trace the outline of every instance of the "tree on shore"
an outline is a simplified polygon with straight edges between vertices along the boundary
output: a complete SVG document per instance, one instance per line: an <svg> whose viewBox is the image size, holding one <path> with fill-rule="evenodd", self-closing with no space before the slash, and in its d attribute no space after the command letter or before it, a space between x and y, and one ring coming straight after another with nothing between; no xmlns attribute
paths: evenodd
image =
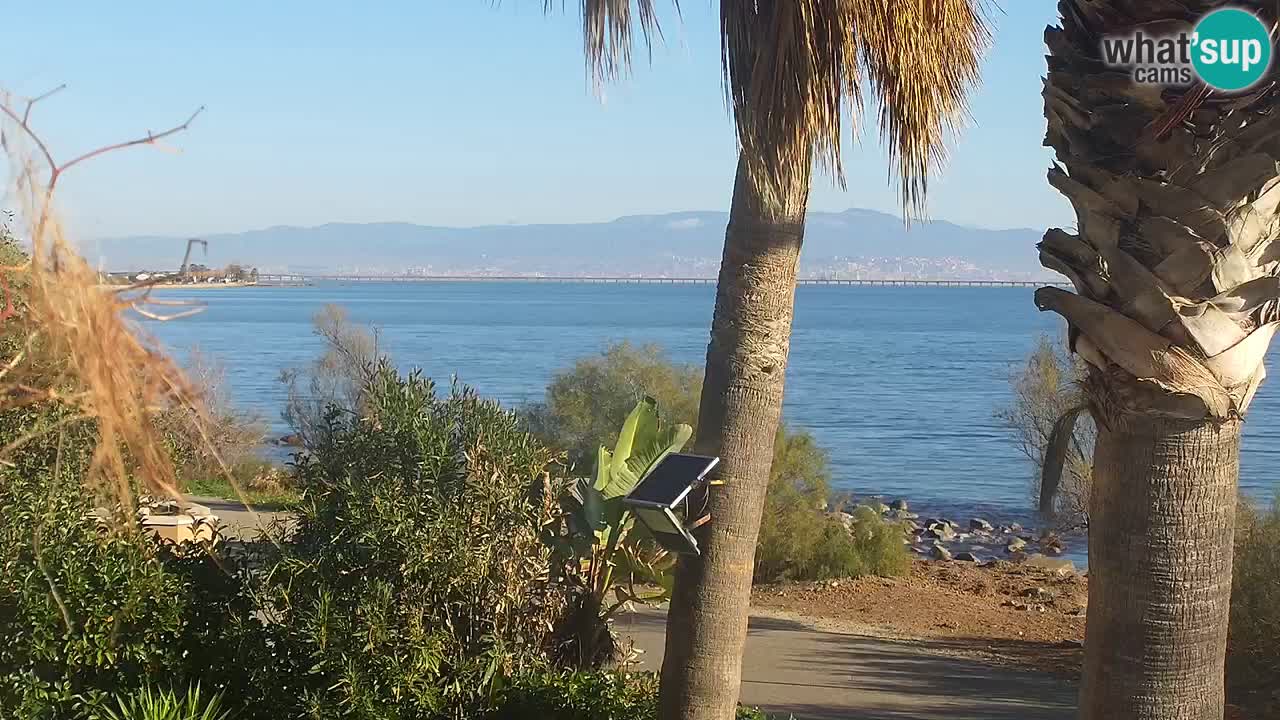
<svg viewBox="0 0 1280 720"><path fill-rule="evenodd" d="M1242 94L1225 95L1200 84L1185 88L1136 85L1125 71L1107 67L1100 56L1102 38L1190 25L1223 2L1176 0L1085 2L1061 0L1061 26L1046 29L1049 70L1044 93L1048 129L1046 142L1057 152L1048 180L1073 203L1078 219L1078 234L1051 228L1040 245L1041 263L1068 276L1077 292L1046 287L1036 292L1036 304L1067 318L1072 349L1090 364L1083 390L1098 429L1090 510L1090 592L1080 718L1204 720L1224 717L1223 669L1232 574L1232 549L1242 418L1263 376L1262 358L1280 321L1276 247L1280 140L1274 74ZM1275 26L1275 4L1248 2L1269 26Z"/></svg>
<svg viewBox="0 0 1280 720"><path fill-rule="evenodd" d="M719 474L725 484L710 495L711 521L701 529L702 555L681 561L668 619L660 698L663 720L723 720L733 717L739 688L754 556L782 404L798 263L814 164L842 178L840 146L846 107L861 108L864 93L878 102L881 131L900 178L904 205L910 213L922 207L929 171L943 158L945 134L962 115L967 91L977 82L981 53L990 38L974 0L910 0L892 3L865 0L763 0L756 2L720 2L723 68L740 150L720 273L699 414L696 452L720 456ZM648 37L658 30L654 0L592 0L582 3L585 51L594 77L608 80L626 69L636 26Z"/></svg>

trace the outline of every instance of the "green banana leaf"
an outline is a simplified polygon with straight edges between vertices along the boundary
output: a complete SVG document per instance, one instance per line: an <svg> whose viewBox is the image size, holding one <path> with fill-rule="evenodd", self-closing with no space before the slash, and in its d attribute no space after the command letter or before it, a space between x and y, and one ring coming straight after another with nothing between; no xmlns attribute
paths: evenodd
<svg viewBox="0 0 1280 720"><path fill-rule="evenodd" d="M684 424L660 426L656 399L646 396L637 404L624 423L612 454L602 446L599 453L594 486L606 500L627 495L653 466L670 453L679 452L692 435L692 428Z"/></svg>

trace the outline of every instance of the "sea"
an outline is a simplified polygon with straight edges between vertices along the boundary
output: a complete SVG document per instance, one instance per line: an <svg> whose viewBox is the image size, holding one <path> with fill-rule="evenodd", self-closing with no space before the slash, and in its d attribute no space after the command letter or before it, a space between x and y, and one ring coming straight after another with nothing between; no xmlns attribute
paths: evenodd
<svg viewBox="0 0 1280 720"><path fill-rule="evenodd" d="M972 517L1037 527L1033 496L1034 469L995 414L1011 402L1011 377L1042 335L1061 336L1065 325L1056 315L1036 311L1031 288L804 286L798 288L784 409L786 423L810 431L830 456L834 487L858 497L906 498L914 511L965 522ZM352 320L377 327L381 346L403 369L419 368L445 386L453 377L513 409L540 401L553 374L616 340L659 344L679 363L704 361L714 300L714 286L524 282L389 282L159 291L167 301L181 299L205 305L197 315L165 322L142 321L142 327L184 361L194 353L220 367L231 402L271 423L276 436L288 432L280 416L285 394L279 372L306 364L322 350L310 320L326 303L344 306ZM1241 489L1247 496L1269 503L1280 478L1276 440L1280 427L1280 389L1265 382L1248 415L1242 448Z"/></svg>

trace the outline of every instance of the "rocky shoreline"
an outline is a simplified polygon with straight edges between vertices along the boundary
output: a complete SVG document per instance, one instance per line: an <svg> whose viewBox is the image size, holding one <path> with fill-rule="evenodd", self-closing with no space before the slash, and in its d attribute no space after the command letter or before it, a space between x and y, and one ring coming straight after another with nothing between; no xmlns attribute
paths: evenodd
<svg viewBox="0 0 1280 720"><path fill-rule="evenodd" d="M1064 540L1054 531L1046 529L1039 532L1017 523L996 525L981 517L969 518L964 524L944 517L924 517L911 511L906 499L897 499L887 504L876 499L857 503L850 501L828 511L828 516L839 521L852 532L855 522L855 513L866 507L887 521L899 524L903 530L903 542L919 558L943 562L965 562L980 566L1000 561L1025 564L1056 574L1078 574L1074 562L1061 556L1064 552Z"/></svg>

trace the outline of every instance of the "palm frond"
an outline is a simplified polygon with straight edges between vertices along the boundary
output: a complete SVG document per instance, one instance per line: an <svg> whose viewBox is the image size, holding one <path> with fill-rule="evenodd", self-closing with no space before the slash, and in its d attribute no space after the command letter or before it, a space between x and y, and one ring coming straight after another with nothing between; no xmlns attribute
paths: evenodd
<svg viewBox="0 0 1280 720"><path fill-rule="evenodd" d="M967 92L976 84L982 54L991 38L977 0L797 0L768 2L724 0L721 4L722 55L727 92L735 114L740 142L752 176L774 203L784 208L804 199L787 196L786 188L807 188L806 176L814 162L844 184L841 155L842 115L846 107L853 115L850 125L856 126L865 93L877 98L881 133L897 166L904 209L921 210L929 171L943 161L945 133L956 126L965 112Z"/></svg>
<svg viewBox="0 0 1280 720"><path fill-rule="evenodd" d="M905 210L921 211L929 172L945 160L944 140L965 115L967 93L977 83L982 54L990 42L990 34L978 0L720 0L721 35L726 97L734 113L740 145L751 176L774 211L801 206L807 195L809 175L815 162L843 185L841 153L842 116L847 108L855 127L866 94L876 98L881 134L895 163ZM585 53L594 81L614 80L630 66L635 27L640 27L646 46L660 30L654 0L581 0Z"/></svg>
<svg viewBox="0 0 1280 720"><path fill-rule="evenodd" d="M946 134L957 130L967 112L967 92L978 84L982 54L992 40L980 7L974 0L917 0L889 3L872 0L856 0L850 3L856 14L851 23L873 93L879 101L879 123L884 140L897 163L904 207L921 209L926 191L929 170L946 162ZM832 136L828 142L838 143L838 136Z"/></svg>
<svg viewBox="0 0 1280 720"><path fill-rule="evenodd" d="M593 81L597 83L615 80L629 69L632 59L632 47L637 24L643 37L646 49L650 49L653 36L662 34L653 0L627 0L580 0L582 9L584 50ZM549 10L554 4L554 0L545 0L544 8Z"/></svg>

